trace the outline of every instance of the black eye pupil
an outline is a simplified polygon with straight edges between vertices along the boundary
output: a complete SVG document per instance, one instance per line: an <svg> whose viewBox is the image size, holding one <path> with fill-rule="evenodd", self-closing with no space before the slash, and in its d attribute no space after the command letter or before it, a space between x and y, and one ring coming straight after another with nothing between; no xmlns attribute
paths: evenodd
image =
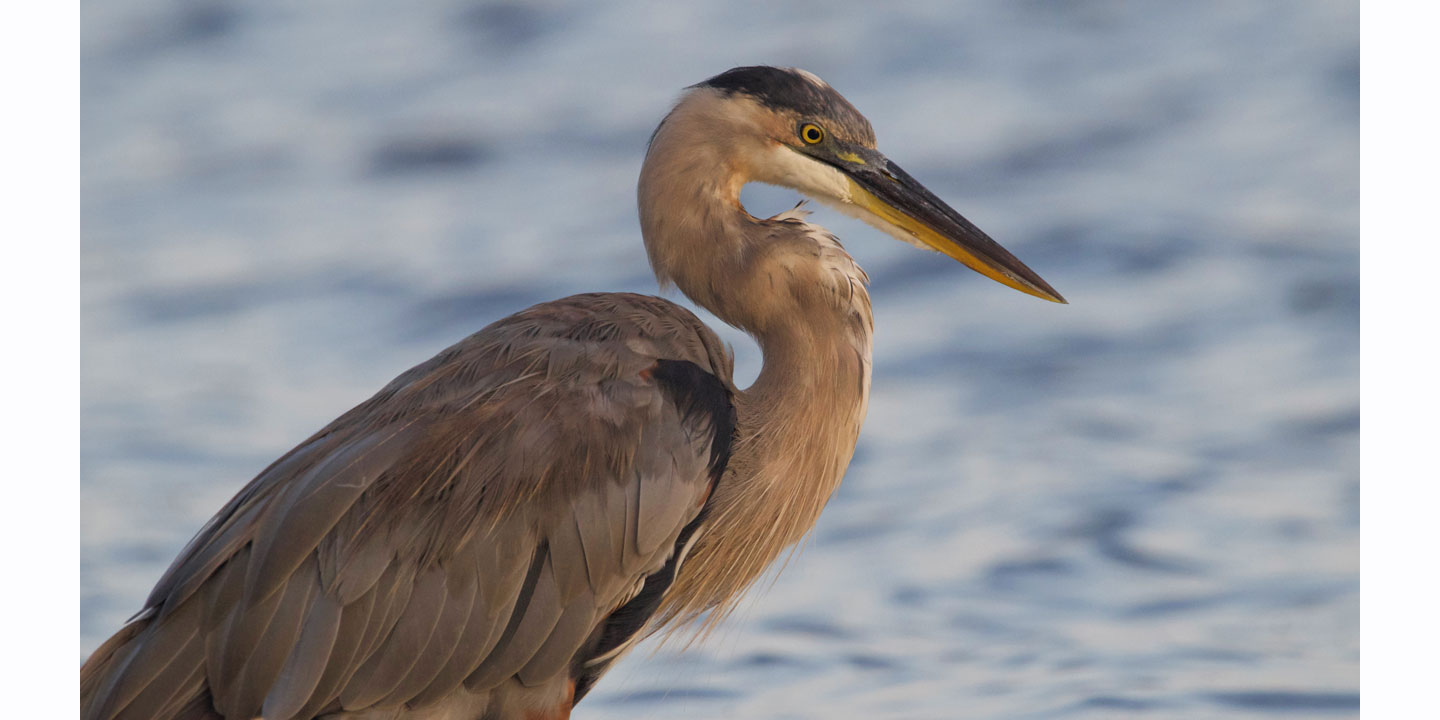
<svg viewBox="0 0 1440 720"><path fill-rule="evenodd" d="M821 138L821 132L817 127L813 126L807 126L804 130L804 136L807 141L814 142L818 142Z"/></svg>

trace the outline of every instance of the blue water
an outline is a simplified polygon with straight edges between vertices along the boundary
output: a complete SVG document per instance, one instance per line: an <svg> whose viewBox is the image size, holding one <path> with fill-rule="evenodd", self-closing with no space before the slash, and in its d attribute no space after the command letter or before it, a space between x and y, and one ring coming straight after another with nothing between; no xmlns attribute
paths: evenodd
<svg viewBox="0 0 1440 720"><path fill-rule="evenodd" d="M1029 298L823 210L817 213L871 273L878 336L871 412L850 472L803 552L705 644L642 648L601 683L578 718L1199 718L1346 717L1358 714L1358 8L1347 2L1189 3L1055 2L713 4L648 3L116 0L83 2L82 655L134 613L170 559L213 511L270 460L413 364L494 319L542 300L587 290L654 291L640 244L632 189L647 136L681 88L737 64L794 64L821 74L872 119L885 152L1031 265L1073 303L1063 308ZM757 215L790 206L790 193L748 187L744 199ZM728 328L744 379L758 372L758 352Z"/></svg>

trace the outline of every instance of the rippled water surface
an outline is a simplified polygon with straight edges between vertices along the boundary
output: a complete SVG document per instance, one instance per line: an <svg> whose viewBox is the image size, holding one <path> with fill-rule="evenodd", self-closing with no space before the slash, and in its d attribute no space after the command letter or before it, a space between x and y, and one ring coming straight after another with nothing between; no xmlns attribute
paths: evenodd
<svg viewBox="0 0 1440 720"><path fill-rule="evenodd" d="M212 512L267 462L408 367L496 318L542 300L585 290L654 290L639 241L632 189L647 136L681 88L737 64L795 64L824 76L872 119L886 152L1044 275L1072 304L1041 303L828 212L817 213L871 273L878 336L871 411L852 468L804 551L709 642L677 655L678 643L632 655L580 707L577 718L1033 718L1354 716L1358 709L1358 17L1353 2L1189 3L1054 2L714 4L502 2L262 2L115 0L83 4L83 655L134 612L169 560ZM758 215L793 203L788 193L749 187L744 198ZM730 330L744 379L758 371L758 352Z"/></svg>

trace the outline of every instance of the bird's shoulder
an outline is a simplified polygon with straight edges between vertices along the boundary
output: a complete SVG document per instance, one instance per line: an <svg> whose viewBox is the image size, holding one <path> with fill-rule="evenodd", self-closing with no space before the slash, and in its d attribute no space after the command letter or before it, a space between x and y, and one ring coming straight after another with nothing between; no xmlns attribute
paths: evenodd
<svg viewBox="0 0 1440 720"><path fill-rule="evenodd" d="M732 358L728 347L688 309L658 297L625 293L592 293L541 303L492 323L409 370L272 463L235 496L196 537L162 579L147 603L151 608L183 599L222 558L249 541L272 553L307 545L279 535L285 528L264 518L311 506L329 507L322 527L330 536L352 524L374 532L399 527L424 527L423 560L446 556L457 541L490 522L538 507L564 506L606 479L615 483L677 462L671 455L703 457L711 470L727 458L734 424ZM340 496L329 498L317 488L338 488ZM702 483L698 477L682 479L683 486Z"/></svg>
<svg viewBox="0 0 1440 720"><path fill-rule="evenodd" d="M485 391L482 379L499 378L510 380L544 369L546 382L578 384L606 378L627 377L635 370L659 360L690 362L731 387L734 357L728 347L690 310L662 298L632 293L588 293L541 303L492 323L402 375L379 393L373 401L386 402L409 391L426 390L410 401L421 404L432 398L442 398L451 392Z"/></svg>

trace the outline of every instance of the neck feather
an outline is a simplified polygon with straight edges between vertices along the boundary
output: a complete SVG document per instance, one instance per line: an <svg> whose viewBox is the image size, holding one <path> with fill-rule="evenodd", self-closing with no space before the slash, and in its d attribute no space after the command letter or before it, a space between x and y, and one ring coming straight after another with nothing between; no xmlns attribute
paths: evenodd
<svg viewBox="0 0 1440 720"><path fill-rule="evenodd" d="M776 559L811 530L850 462L866 409L871 369L872 316L865 274L827 230L804 222L804 211L791 211L763 221L750 216L738 202L745 175L719 157L706 158L703 146L694 149L701 159L656 168L647 160L640 187L642 229L656 274L723 320L752 334L763 350L764 366L754 385L737 395L738 435L727 473L715 490L710 518L665 600L661 620L688 619L715 607L711 623L725 617L745 590ZM654 142L667 142L663 125Z"/></svg>

